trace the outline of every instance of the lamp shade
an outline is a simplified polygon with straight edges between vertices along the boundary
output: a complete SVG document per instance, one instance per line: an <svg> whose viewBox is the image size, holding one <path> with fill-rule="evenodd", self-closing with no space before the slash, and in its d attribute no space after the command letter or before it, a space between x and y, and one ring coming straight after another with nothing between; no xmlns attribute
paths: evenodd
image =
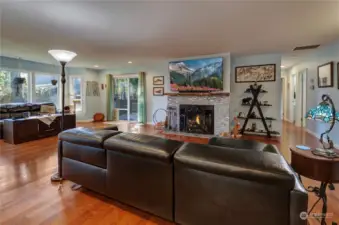
<svg viewBox="0 0 339 225"><path fill-rule="evenodd" d="M54 57L57 61L62 62L68 63L69 62L76 56L77 56L77 54L73 52L65 50L49 50L48 53Z"/></svg>
<svg viewBox="0 0 339 225"><path fill-rule="evenodd" d="M331 105L327 102L323 101L317 107L313 108L312 108L307 112L306 117L308 119L319 120L327 123L331 123L334 119L335 120L339 121L339 112L335 112L335 118L333 118L333 110Z"/></svg>

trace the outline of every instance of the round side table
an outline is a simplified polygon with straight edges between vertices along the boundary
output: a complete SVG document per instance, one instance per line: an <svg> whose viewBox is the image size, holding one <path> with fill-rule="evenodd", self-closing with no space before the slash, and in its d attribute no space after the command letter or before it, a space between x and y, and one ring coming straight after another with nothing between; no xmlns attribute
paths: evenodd
<svg viewBox="0 0 339 225"><path fill-rule="evenodd" d="M321 225L326 225L325 216L327 212L327 197L326 193L327 187L333 190L334 188L333 183L339 183L339 158L330 159L312 154L311 150L302 150L295 147L290 147L291 155L291 166L299 176L301 175L314 180L322 182L321 183L320 187L308 187L308 191L313 192L319 197L316 203L318 203L321 199L323 202L322 215L321 221ZM339 155L339 150L335 150L336 151Z"/></svg>

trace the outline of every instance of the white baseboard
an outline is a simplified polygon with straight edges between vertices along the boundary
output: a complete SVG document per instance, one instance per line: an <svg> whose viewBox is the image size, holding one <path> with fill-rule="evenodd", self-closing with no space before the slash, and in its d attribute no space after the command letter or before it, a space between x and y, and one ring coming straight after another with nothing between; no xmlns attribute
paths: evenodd
<svg viewBox="0 0 339 225"><path fill-rule="evenodd" d="M286 118L285 118L282 120L289 122L289 123L293 123L294 122Z"/></svg>
<svg viewBox="0 0 339 225"><path fill-rule="evenodd" d="M310 134L318 138L320 138L320 135L319 135L312 131L306 128L305 127L305 131Z"/></svg>
<svg viewBox="0 0 339 225"><path fill-rule="evenodd" d="M321 136L312 131L306 128L305 127L305 131L315 137L319 139L320 137ZM337 149L339 149L339 144L334 143L334 147Z"/></svg>

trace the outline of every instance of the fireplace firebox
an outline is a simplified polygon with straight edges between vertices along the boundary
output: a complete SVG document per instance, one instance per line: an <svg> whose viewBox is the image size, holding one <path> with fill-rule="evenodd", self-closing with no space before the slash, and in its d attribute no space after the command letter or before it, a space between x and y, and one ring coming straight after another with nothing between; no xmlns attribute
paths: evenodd
<svg viewBox="0 0 339 225"><path fill-rule="evenodd" d="M214 134L214 106L212 105L180 105L180 131L183 132L191 133L206 134Z"/></svg>

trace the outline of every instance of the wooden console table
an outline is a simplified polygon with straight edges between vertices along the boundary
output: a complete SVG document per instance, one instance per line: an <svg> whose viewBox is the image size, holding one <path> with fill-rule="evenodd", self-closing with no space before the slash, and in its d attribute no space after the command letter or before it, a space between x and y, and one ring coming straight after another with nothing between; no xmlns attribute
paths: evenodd
<svg viewBox="0 0 339 225"><path fill-rule="evenodd" d="M331 159L315 155L309 150L301 150L295 147L290 147L291 155L291 165L295 172L301 175L309 178L315 180L320 181L321 183L320 187L309 187L307 188L309 192L314 192L320 200L323 200L322 217L320 218L321 222L321 225L326 225L325 219L327 211L327 197L326 192L327 188L334 190L333 183L339 183L339 158ZM336 149L335 151L339 153Z"/></svg>
<svg viewBox="0 0 339 225"><path fill-rule="evenodd" d="M61 132L61 115L58 114L53 122L49 125L46 124L38 119L38 117L32 117L20 119L5 119L3 127L4 141L11 144L18 144L51 136L55 136ZM74 114L66 114L65 116L64 129L70 129L76 127L76 119Z"/></svg>

